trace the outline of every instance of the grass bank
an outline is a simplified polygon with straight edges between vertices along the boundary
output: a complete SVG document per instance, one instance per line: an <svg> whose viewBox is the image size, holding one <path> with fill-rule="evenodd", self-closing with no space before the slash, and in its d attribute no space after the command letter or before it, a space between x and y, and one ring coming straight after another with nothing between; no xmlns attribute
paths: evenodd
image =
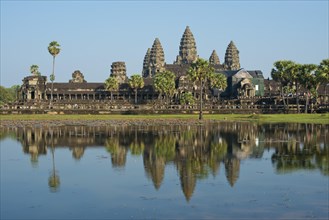
<svg viewBox="0 0 329 220"><path fill-rule="evenodd" d="M38 114L33 115L0 115L0 121L5 120L10 120L14 121L25 120L37 121L48 120L134 120L151 119L155 120L160 119L169 119L192 120L198 120L198 115L185 114L165 115L56 115ZM264 123L276 123L280 122L297 123L310 123L329 124L329 113L325 114L258 114L254 115L246 114L214 114L204 115L204 119L208 120L229 121L248 121Z"/></svg>

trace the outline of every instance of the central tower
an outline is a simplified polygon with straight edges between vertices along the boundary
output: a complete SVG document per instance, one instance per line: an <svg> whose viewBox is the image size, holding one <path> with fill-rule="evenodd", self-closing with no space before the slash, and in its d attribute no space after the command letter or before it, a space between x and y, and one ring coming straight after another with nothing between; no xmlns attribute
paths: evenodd
<svg viewBox="0 0 329 220"><path fill-rule="evenodd" d="M181 39L180 44L179 50L179 54L176 58L176 62L173 63L175 64L190 64L194 62L198 59L196 44L194 37L189 27L190 26L187 26Z"/></svg>

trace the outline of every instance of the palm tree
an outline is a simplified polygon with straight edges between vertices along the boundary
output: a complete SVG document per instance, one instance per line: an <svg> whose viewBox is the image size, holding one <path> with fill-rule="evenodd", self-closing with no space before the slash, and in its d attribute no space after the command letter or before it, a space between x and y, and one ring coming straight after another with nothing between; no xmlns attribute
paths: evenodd
<svg viewBox="0 0 329 220"><path fill-rule="evenodd" d="M144 81L142 77L138 74L134 74L134 76L133 74L129 80L129 86L134 90L135 96L135 104L137 104L137 93L138 89L140 89L144 87Z"/></svg>
<svg viewBox="0 0 329 220"><path fill-rule="evenodd" d="M309 96L310 92L310 91L315 90L312 88L314 88L316 83L316 79L314 73L317 67L315 64L305 64L300 66L300 84L307 90L305 108L305 113L307 113L308 109Z"/></svg>
<svg viewBox="0 0 329 220"><path fill-rule="evenodd" d="M105 85L105 89L108 91L110 91L111 99L111 103L113 99L113 92L118 90L119 86L119 83L116 77L112 76L110 76L107 80L106 78Z"/></svg>
<svg viewBox="0 0 329 220"><path fill-rule="evenodd" d="M186 108L186 105L190 104L190 105L194 104L195 100L194 97L191 92L186 92L182 94L179 101L180 101L180 104L185 106Z"/></svg>
<svg viewBox="0 0 329 220"><path fill-rule="evenodd" d="M279 60L274 63L274 67L271 72L271 75L274 81L276 81L280 83L280 92L285 109L286 109L286 104L284 94L284 88L287 87L290 81L289 76L289 70L294 63L294 62L287 60Z"/></svg>
<svg viewBox="0 0 329 220"><path fill-rule="evenodd" d="M187 73L191 81L199 82L200 84L200 103L199 120L202 120L203 118L202 107L204 83L214 72L214 68L209 65L209 62L203 59L199 58L195 63L192 63Z"/></svg>
<svg viewBox="0 0 329 220"><path fill-rule="evenodd" d="M35 76L40 76L41 74L38 69L39 69L38 65L31 65L30 70L31 74Z"/></svg>
<svg viewBox="0 0 329 220"><path fill-rule="evenodd" d="M59 53L61 49L60 50L60 46L58 42L57 41L53 41L49 43L48 49L49 53L53 56L53 63L52 74L50 76L50 81L52 82L51 91L51 104L53 100L53 82L55 79L55 75L54 71L55 67L55 58Z"/></svg>
<svg viewBox="0 0 329 220"><path fill-rule="evenodd" d="M301 75L300 71L301 69L301 65L293 62L289 65L288 76L288 78L291 80L290 85L290 86L292 89L294 84L295 88L296 98L297 108L297 113L299 113L299 89L300 83L298 82L302 79L301 78L300 74Z"/></svg>
<svg viewBox="0 0 329 220"><path fill-rule="evenodd" d="M227 86L227 81L225 75L221 74L212 74L210 78L210 84L212 88L215 88L219 90L225 90ZM219 101L219 91L218 94L217 98Z"/></svg>
<svg viewBox="0 0 329 220"><path fill-rule="evenodd" d="M165 94L167 101L168 104L171 102L169 101L173 95L175 91L175 74L170 71L166 71L164 72L160 72L155 75L154 84L155 90L159 92L159 97L163 94Z"/></svg>
<svg viewBox="0 0 329 220"><path fill-rule="evenodd" d="M318 82L319 83L318 86L322 83L328 83L329 81L329 59L326 59L322 60L319 66L318 66L315 74ZM318 87L317 88L318 90Z"/></svg>

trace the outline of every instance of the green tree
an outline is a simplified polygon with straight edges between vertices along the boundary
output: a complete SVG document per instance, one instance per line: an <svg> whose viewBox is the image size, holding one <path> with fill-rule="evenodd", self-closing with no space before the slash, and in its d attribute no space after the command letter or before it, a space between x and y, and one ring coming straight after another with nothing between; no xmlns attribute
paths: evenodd
<svg viewBox="0 0 329 220"><path fill-rule="evenodd" d="M307 113L308 109L309 100L310 92L314 90L315 90L316 84L316 79L314 73L317 67L315 64L304 64L300 66L300 84L307 90L306 97L305 109L305 113Z"/></svg>
<svg viewBox="0 0 329 220"><path fill-rule="evenodd" d="M195 63L192 63L187 73L191 81L199 82L200 86L200 105L199 116L199 120L203 119L203 115L202 110L203 106L203 95L204 83L208 80L213 73L214 75L214 68L209 65L209 62L203 59L199 58Z"/></svg>
<svg viewBox="0 0 329 220"><path fill-rule="evenodd" d="M195 100L195 99L192 94L191 92L186 92L182 94L180 98L180 104L183 105L194 104Z"/></svg>
<svg viewBox="0 0 329 220"><path fill-rule="evenodd" d="M39 72L39 68L38 65L31 65L30 70L31 74L35 76L39 76L42 74Z"/></svg>
<svg viewBox="0 0 329 220"><path fill-rule="evenodd" d="M173 72L169 71L164 71L166 72L162 72L156 73L154 81L154 84L155 90L159 92L159 98L163 95L161 94L165 94L167 101L168 104L171 102L169 101L174 94L175 90L175 75Z"/></svg>
<svg viewBox="0 0 329 220"><path fill-rule="evenodd" d="M329 81L329 59L325 59L323 60L322 60L315 73L317 84L318 82L316 90L317 88L318 90L319 85L323 83L328 83Z"/></svg>
<svg viewBox="0 0 329 220"><path fill-rule="evenodd" d="M210 84L212 88L215 88L219 90L225 90L227 86L227 81L225 75L221 74L212 74L210 77ZM217 99L219 99L219 91L217 95Z"/></svg>
<svg viewBox="0 0 329 220"><path fill-rule="evenodd" d="M0 86L0 105L2 105L2 104L15 101L17 98L17 92L20 86L19 85L15 85L9 88L6 88L2 86Z"/></svg>
<svg viewBox="0 0 329 220"><path fill-rule="evenodd" d="M111 99L111 103L113 100L113 93L114 91L118 91L119 85L117 78L113 76L110 76L107 80L106 78L105 85L105 89L110 92Z"/></svg>
<svg viewBox="0 0 329 220"><path fill-rule="evenodd" d="M55 79L55 57L59 54L61 49L60 50L60 46L58 42L57 41L54 41L50 42L50 43L48 47L48 51L53 57L53 63L52 74L50 76L50 81L52 82L51 89L51 104L53 100L53 83Z"/></svg>
<svg viewBox="0 0 329 220"><path fill-rule="evenodd" d="M289 66L287 72L287 78L290 79L289 87L290 87L289 89L293 91L294 90L296 94L297 109L297 113L301 112L299 110L299 90L301 78L301 67L302 65L292 62ZM294 89L295 86L295 91Z"/></svg>
<svg viewBox="0 0 329 220"><path fill-rule="evenodd" d="M140 89L144 87L144 81L142 77L138 74L134 74L134 76L133 74L129 80L129 86L134 90L135 96L135 104L137 104L137 95L138 89Z"/></svg>
<svg viewBox="0 0 329 220"><path fill-rule="evenodd" d="M280 92L283 102L285 108L286 110L287 105L285 101L284 92L284 88L289 86L290 79L289 78L289 72L292 65L293 67L294 63L293 61L285 60L279 60L274 63L274 67L271 72L271 77L272 75L273 80L280 83Z"/></svg>

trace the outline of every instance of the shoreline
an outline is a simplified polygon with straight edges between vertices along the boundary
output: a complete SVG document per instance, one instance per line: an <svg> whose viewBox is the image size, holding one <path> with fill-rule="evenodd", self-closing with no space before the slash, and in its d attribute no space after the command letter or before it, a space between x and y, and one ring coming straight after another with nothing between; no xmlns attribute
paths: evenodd
<svg viewBox="0 0 329 220"><path fill-rule="evenodd" d="M175 115L0 115L0 127L21 127L30 126L34 127L79 126L155 126L178 125L205 125L210 123L231 122L271 123L296 123L319 124L329 124L329 113L324 114L273 114L269 115L261 114L238 114L204 115L204 120L198 120L198 115L187 114Z"/></svg>

